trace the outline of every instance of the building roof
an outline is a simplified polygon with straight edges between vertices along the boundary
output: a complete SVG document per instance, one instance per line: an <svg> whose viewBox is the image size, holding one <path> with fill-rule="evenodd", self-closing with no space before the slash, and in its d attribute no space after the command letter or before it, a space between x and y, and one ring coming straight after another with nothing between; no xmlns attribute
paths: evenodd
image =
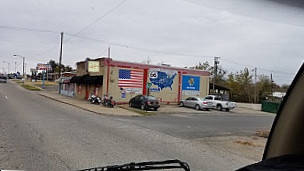
<svg viewBox="0 0 304 171"><path fill-rule="evenodd" d="M157 68L161 68L165 69L176 70L183 72L183 74L192 74L197 75L210 76L210 73L207 71L192 69L175 67L160 65L143 64L139 63L130 62L114 60L110 58L99 58L95 59L90 59L88 60L95 61L97 60L108 61L109 60L111 66L124 67L129 67L137 69ZM85 61L79 61L81 62L77 62L77 64L87 62ZM104 65L108 65L107 61Z"/></svg>

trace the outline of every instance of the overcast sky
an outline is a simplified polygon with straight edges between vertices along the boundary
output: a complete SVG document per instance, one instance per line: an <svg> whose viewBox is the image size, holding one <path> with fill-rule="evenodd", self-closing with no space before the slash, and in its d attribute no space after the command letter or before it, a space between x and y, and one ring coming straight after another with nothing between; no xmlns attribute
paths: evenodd
<svg viewBox="0 0 304 171"><path fill-rule="evenodd" d="M84 0L80 1L60 0L0 0L0 72L7 71L7 62L10 62L10 71L15 71L15 60L17 64L17 70L22 71L22 59L12 55L20 55L26 58L27 73L39 63L45 63L52 59L58 62L60 43L60 32L64 32L63 59L63 64L70 65L75 68L75 62L83 60L87 57L94 58L107 56L107 47L111 46L111 57L116 60L138 62L144 62L149 59L152 64L165 63L180 67L193 66L201 62L207 61L213 65L213 56L220 56L220 65L231 73L247 67L251 70L256 66L259 74L269 75L273 73L274 80L279 84L290 84L297 71L303 62L304 56L304 9L280 4L265 0L176 0Z"/></svg>

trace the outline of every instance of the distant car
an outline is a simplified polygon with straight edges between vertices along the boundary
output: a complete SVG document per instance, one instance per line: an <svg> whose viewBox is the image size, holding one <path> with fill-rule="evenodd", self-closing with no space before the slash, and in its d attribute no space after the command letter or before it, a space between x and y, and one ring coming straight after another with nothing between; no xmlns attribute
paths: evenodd
<svg viewBox="0 0 304 171"><path fill-rule="evenodd" d="M15 79L15 75L9 75L9 79Z"/></svg>
<svg viewBox="0 0 304 171"><path fill-rule="evenodd" d="M188 107L195 108L197 110L202 110L200 109L206 110L210 110L208 109L212 108L212 103L208 102L204 99L199 97L187 97L189 98L180 101L180 106L183 107L183 106Z"/></svg>
<svg viewBox="0 0 304 171"><path fill-rule="evenodd" d="M5 83L7 83L7 77L5 76L0 76L0 82Z"/></svg>
<svg viewBox="0 0 304 171"><path fill-rule="evenodd" d="M139 108L143 110L153 109L155 111L160 107L159 102L155 97L151 96L142 95L138 95L134 97L135 98L130 99L129 104L130 107L135 107Z"/></svg>
<svg viewBox="0 0 304 171"><path fill-rule="evenodd" d="M230 111L230 110L235 108L236 107L235 102L223 101L222 97L220 96L213 95L209 95L205 97L205 99L208 103L210 102L212 106L213 109L218 109L216 110L222 111L224 109L226 111Z"/></svg>

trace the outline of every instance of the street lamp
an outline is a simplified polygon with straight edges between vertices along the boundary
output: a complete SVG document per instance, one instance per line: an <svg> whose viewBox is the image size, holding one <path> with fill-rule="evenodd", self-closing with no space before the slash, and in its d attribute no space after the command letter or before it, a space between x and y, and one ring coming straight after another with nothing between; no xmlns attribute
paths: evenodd
<svg viewBox="0 0 304 171"><path fill-rule="evenodd" d="M5 61L3 61L3 63L7 63L8 65L7 78L9 74L9 67L10 63Z"/></svg>
<svg viewBox="0 0 304 171"><path fill-rule="evenodd" d="M23 79L24 77L24 73L25 75L24 71L25 59L25 57L18 55L12 55L15 56L23 58Z"/></svg>

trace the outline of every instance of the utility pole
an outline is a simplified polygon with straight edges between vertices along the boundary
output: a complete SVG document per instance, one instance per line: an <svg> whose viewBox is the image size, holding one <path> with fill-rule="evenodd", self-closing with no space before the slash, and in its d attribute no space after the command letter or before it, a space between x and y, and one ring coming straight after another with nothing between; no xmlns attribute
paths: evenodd
<svg viewBox="0 0 304 171"><path fill-rule="evenodd" d="M108 58L110 58L110 45L108 48Z"/></svg>
<svg viewBox="0 0 304 171"><path fill-rule="evenodd" d="M46 75L47 78L47 82L48 80L48 68L46 71L47 77ZM47 62L47 67L49 64L49 62Z"/></svg>
<svg viewBox="0 0 304 171"><path fill-rule="evenodd" d="M62 54L63 40L63 36L64 32L61 32L61 43L60 52L59 65L59 75L61 78L61 68Z"/></svg>
<svg viewBox="0 0 304 171"><path fill-rule="evenodd" d="M7 63L8 64L7 73L7 79L9 75L9 67L10 63L6 61L3 61L3 63Z"/></svg>
<svg viewBox="0 0 304 171"><path fill-rule="evenodd" d="M23 79L25 76L25 57L23 57Z"/></svg>
<svg viewBox="0 0 304 171"><path fill-rule="evenodd" d="M255 80L254 91L254 102L257 103L257 69L255 66L254 70L255 74L255 78L254 76Z"/></svg>
<svg viewBox="0 0 304 171"><path fill-rule="evenodd" d="M26 63L24 63L24 75L26 75Z"/></svg>
<svg viewBox="0 0 304 171"><path fill-rule="evenodd" d="M217 66L219 63L219 57L214 57L214 71L213 86L213 93L215 93L215 86L217 78L217 71L218 67Z"/></svg>
<svg viewBox="0 0 304 171"><path fill-rule="evenodd" d="M15 62L15 75L16 73L16 60Z"/></svg>
<svg viewBox="0 0 304 171"><path fill-rule="evenodd" d="M271 92L272 102L273 100L273 81L272 72L271 74Z"/></svg>

